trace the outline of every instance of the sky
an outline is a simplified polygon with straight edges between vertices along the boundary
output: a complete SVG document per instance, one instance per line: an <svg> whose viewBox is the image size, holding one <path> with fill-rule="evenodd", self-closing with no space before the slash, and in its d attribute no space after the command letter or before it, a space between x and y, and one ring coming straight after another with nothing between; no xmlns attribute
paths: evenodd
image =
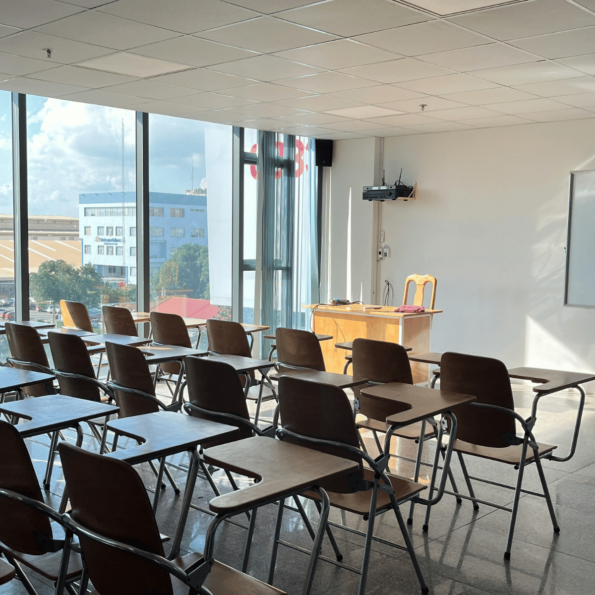
<svg viewBox="0 0 595 595"><path fill-rule="evenodd" d="M133 191L135 187L135 115L132 111L28 95L27 100L29 190L29 213L37 215L57 215L78 216L78 197L80 193L115 191ZM204 131L208 127L215 128L218 135L232 135L231 127L157 115L150 115L150 190L183 194L192 187L192 177L196 188L207 186ZM0 213L12 213L12 182L10 93L0 90Z"/></svg>

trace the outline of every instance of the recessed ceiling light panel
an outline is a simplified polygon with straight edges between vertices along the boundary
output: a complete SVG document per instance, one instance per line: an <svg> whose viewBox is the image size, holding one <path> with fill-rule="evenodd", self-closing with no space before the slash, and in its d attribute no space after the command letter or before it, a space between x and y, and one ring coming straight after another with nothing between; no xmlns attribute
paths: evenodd
<svg viewBox="0 0 595 595"><path fill-rule="evenodd" d="M391 0L395 3L417 8L436 16L444 17L458 15L470 12L481 10L506 6L535 0L509 0L505 1L485 0Z"/></svg>

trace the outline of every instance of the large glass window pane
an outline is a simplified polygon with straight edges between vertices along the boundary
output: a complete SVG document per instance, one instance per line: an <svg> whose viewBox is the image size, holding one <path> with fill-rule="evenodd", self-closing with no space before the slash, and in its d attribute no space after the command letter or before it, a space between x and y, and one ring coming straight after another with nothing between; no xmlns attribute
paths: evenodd
<svg viewBox="0 0 595 595"><path fill-rule="evenodd" d="M13 218L12 173L12 130L11 107L11 94L6 91L0 91L0 317L9 318L14 315L15 286L14 281L14 251ZM0 358L3 362L9 354L5 335L0 337Z"/></svg>
<svg viewBox="0 0 595 595"><path fill-rule="evenodd" d="M150 115L150 211L152 218L151 225L159 225L160 233L150 233L160 238L151 241L151 309L193 318L212 318L231 319L232 238L232 127L158 115Z"/></svg>
<svg viewBox="0 0 595 595"><path fill-rule="evenodd" d="M101 328L101 305L116 304L136 310L136 260L128 249L136 245L135 238L121 232L136 225L135 160L135 119L132 111L33 96L28 96L28 117L27 124L29 183L29 237L30 287L35 310L30 317L35 320L56 320L60 324L60 299L80 301L86 304L96 329Z"/></svg>

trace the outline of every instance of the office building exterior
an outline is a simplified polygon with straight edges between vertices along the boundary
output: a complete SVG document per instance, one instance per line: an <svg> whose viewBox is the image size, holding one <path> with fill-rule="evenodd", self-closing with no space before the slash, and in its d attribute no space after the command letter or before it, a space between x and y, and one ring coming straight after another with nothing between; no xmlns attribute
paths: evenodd
<svg viewBox="0 0 595 595"><path fill-rule="evenodd" d="M82 264L91 263L106 280L122 283L136 284L137 270L136 247L136 196L135 192L113 192L79 194L79 211ZM207 205L207 194L179 194L150 192L150 246L151 274L155 274L167 260L171 258L182 245L191 244L208 245Z"/></svg>

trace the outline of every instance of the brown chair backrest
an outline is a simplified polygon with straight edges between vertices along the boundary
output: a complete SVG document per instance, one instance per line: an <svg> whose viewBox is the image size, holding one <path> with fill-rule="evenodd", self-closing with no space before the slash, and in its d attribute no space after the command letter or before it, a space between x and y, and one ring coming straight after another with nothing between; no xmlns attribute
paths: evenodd
<svg viewBox="0 0 595 595"><path fill-rule="evenodd" d="M54 364L55 371L77 374L95 379L95 372L87 349L82 339L77 336L52 332L48 332L48 338ZM97 402L101 401L101 393L96 385L80 379L70 378L57 374L61 394Z"/></svg>
<svg viewBox="0 0 595 595"><path fill-rule="evenodd" d="M35 363L49 368L48 358L40 337L36 329L28 326L7 322L5 326L8 343L12 357L20 360ZM39 384L28 387L25 387L20 390L27 395L35 397L46 395L47 393L44 384ZM15 365L16 368L27 370L35 370L35 368L23 365Z"/></svg>
<svg viewBox="0 0 595 595"><path fill-rule="evenodd" d="M359 338L353 341L352 355L353 369L353 375L357 377L366 378L374 383L382 383L397 382L409 384L413 384L412 373L409 359L405 350L400 344ZM403 408L397 404L369 398L361 394L361 390L370 384L357 387L353 389L359 401L359 412L371 419L385 422L387 417L403 410Z"/></svg>
<svg viewBox="0 0 595 595"><path fill-rule="evenodd" d="M79 302L65 300L61 300L60 305L63 322L65 327L76 328L90 332L94 332L88 311L85 305Z"/></svg>
<svg viewBox="0 0 595 595"><path fill-rule="evenodd" d="M207 330L209 346L209 350L218 354L252 357L251 351L246 333L243 327L240 323L213 319L207 320Z"/></svg>
<svg viewBox="0 0 595 595"><path fill-rule="evenodd" d="M429 283L432 284L432 290L429 309L433 310L435 305L435 299L437 284L436 278L430 275L422 275L414 274L407 277L405 281L405 285L403 301L403 305L407 305L407 301L409 285L412 282L416 284L416 291L414 296L413 305L419 306L423 306L425 286Z"/></svg>
<svg viewBox="0 0 595 595"><path fill-rule="evenodd" d="M191 348L192 346L186 325L183 318L180 315L156 312L151 312L150 317L153 334L152 336L154 341L165 345L171 345ZM176 362L161 364L161 370L167 374L177 374L180 370L180 364Z"/></svg>
<svg viewBox="0 0 595 595"><path fill-rule="evenodd" d="M102 310L105 327L108 334L116 334L132 336L138 336L137 329L130 311L123 307L107 306L103 306Z"/></svg>
<svg viewBox="0 0 595 595"><path fill-rule="evenodd" d="M185 362L185 369L190 403L213 412L229 413L250 421L250 417L244 392L239 375L231 365L211 360L207 357L186 357ZM248 428L239 424L234 424L232 420L227 421L194 411L190 415L201 418L228 424L239 428L239 432L232 437L208 443L209 447L251 437L254 433Z"/></svg>
<svg viewBox="0 0 595 595"><path fill-rule="evenodd" d="M289 376L281 376L279 380L279 402L281 423L282 427L304 436L343 443L360 449L358 435L353 416L353 412L347 396L344 391L334 386L312 382ZM340 448L315 445L285 435L284 440L309 448L358 462L360 466L360 473L363 469L361 458ZM344 477L323 484L322 487L332 492L349 493L353 491Z"/></svg>
<svg viewBox="0 0 595 595"><path fill-rule="evenodd" d="M52 530L48 517L42 513L24 504L8 498L0 498L0 541L9 547L24 554L40 555L46 552L41 548L40 538L53 539ZM10 490L40 502L44 501L30 456L23 439L15 427L4 421L0 421L0 483L0 488Z"/></svg>
<svg viewBox="0 0 595 595"><path fill-rule="evenodd" d="M74 520L85 527L102 535L160 556L164 556L160 536L145 487L138 474L129 464L85 451L62 441L59 446L61 462L72 508L71 514ZM81 536L80 541L89 577L98 593L114 595L148 595L152 593L172 595L172 584L168 573L136 556L118 550Z"/></svg>
<svg viewBox="0 0 595 595"><path fill-rule="evenodd" d="M441 364L440 389L475 396L478 402L499 406L514 411L514 404L510 380L506 367L501 361L491 358L447 352L442 355ZM513 417L497 411L483 409L469 405L457 408L455 412L458 423L457 439L477 445L491 447L507 447L507 438L516 436L515 421Z"/></svg>
<svg viewBox="0 0 595 595"><path fill-rule="evenodd" d="M276 341L278 363L282 368L282 364L304 368L308 368L319 371L326 371L325 364L319 340L314 333L308 331L285 328L276 328Z"/></svg>
<svg viewBox="0 0 595 595"><path fill-rule="evenodd" d="M136 389L155 396L153 380L145 356L138 348L109 342L105 343L111 376L114 382L127 388ZM120 408L119 417L127 417L160 411L158 406L141 396L120 390L114 389L114 395L117 404Z"/></svg>

